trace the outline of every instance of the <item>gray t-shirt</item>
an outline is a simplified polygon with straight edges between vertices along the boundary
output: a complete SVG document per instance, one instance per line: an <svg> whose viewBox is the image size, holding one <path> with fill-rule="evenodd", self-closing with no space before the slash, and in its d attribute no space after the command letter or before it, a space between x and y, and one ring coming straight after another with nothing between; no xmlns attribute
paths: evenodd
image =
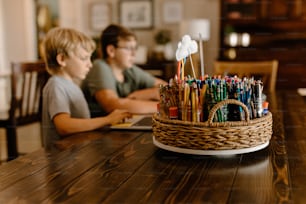
<svg viewBox="0 0 306 204"><path fill-rule="evenodd" d="M60 135L56 131L53 121L54 116L60 113L68 113L73 118L90 118L90 114L88 106L82 91L79 86L72 82L61 77L56 76L52 76L48 81L45 86L43 90L43 106L42 123L42 127L43 139L45 148L49 149L53 147L54 142L60 139Z"/></svg>
<svg viewBox="0 0 306 204"><path fill-rule="evenodd" d="M153 88L155 81L155 77L147 72L136 66L127 69L123 71L124 78L124 82L117 81L114 75L110 66L103 60L98 59L94 61L93 66L86 78L83 82L82 87L85 96L90 108L92 116L93 117L106 114L98 104L95 99L94 95L98 90L105 89L110 89L115 91L119 97L127 97L131 93L137 90L148 88Z"/></svg>

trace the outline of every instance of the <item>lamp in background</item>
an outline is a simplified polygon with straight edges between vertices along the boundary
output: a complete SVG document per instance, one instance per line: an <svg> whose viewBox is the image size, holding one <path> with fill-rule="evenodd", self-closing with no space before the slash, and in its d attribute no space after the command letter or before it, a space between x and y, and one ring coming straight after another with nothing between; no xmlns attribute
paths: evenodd
<svg viewBox="0 0 306 204"><path fill-rule="evenodd" d="M193 40L197 40L199 42L200 52L201 75L202 76L204 76L204 60L203 45L203 41L208 41L210 37L210 21L207 19L191 19L189 20L183 20L180 25L180 32L179 32L181 36L188 34Z"/></svg>
<svg viewBox="0 0 306 204"><path fill-rule="evenodd" d="M227 33L224 40L225 44L229 47L225 52L228 58L232 60L236 58L237 56L235 47L247 47L249 46L251 41L251 37L249 33L244 33L230 32L228 33Z"/></svg>

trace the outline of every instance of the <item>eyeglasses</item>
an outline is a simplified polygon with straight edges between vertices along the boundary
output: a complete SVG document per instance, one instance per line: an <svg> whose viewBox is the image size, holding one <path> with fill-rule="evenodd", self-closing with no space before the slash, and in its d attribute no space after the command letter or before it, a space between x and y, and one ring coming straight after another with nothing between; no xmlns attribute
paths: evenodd
<svg viewBox="0 0 306 204"><path fill-rule="evenodd" d="M123 49L130 52L136 52L138 48L137 46L135 47L121 46L116 46L116 48L121 49Z"/></svg>

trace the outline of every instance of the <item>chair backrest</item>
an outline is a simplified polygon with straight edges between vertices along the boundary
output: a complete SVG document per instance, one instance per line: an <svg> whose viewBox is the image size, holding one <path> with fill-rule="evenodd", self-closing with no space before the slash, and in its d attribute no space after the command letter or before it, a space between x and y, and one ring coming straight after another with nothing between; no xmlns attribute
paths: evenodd
<svg viewBox="0 0 306 204"><path fill-rule="evenodd" d="M41 117L42 99L42 90L49 77L49 75L46 70L45 63L42 61L38 61L36 62L15 62L11 63L11 102L10 111L9 115L11 120L16 120L15 122L20 125L31 123L36 121L40 121Z"/></svg>
<svg viewBox="0 0 306 204"><path fill-rule="evenodd" d="M214 73L215 75L232 76L236 75L240 78L247 77L254 77L255 79L259 79L263 82L264 86L264 90L270 92L274 92L275 90L277 76L278 68L278 61L276 60L273 60L269 61L215 61L214 64Z"/></svg>

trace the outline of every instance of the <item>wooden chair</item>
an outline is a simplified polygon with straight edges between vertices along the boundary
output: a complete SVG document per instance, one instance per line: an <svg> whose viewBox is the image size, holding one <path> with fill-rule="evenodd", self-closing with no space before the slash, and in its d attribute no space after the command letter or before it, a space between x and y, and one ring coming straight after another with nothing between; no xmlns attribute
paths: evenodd
<svg viewBox="0 0 306 204"><path fill-rule="evenodd" d="M18 155L17 144L17 127L32 123L41 121L42 95L42 90L49 76L45 68L45 63L41 61L35 62L14 62L11 64L10 89L10 107L5 117L0 117L0 127L5 128L6 130L7 149L8 159L9 160L15 159Z"/></svg>
<svg viewBox="0 0 306 204"><path fill-rule="evenodd" d="M268 92L274 92L275 90L277 76L278 68L278 61L276 60L273 60L269 61L215 61L214 64L214 74L219 75L225 76L226 75L231 76L236 75L240 78L245 77L252 77L252 76L256 79L261 79L264 85L264 90Z"/></svg>

